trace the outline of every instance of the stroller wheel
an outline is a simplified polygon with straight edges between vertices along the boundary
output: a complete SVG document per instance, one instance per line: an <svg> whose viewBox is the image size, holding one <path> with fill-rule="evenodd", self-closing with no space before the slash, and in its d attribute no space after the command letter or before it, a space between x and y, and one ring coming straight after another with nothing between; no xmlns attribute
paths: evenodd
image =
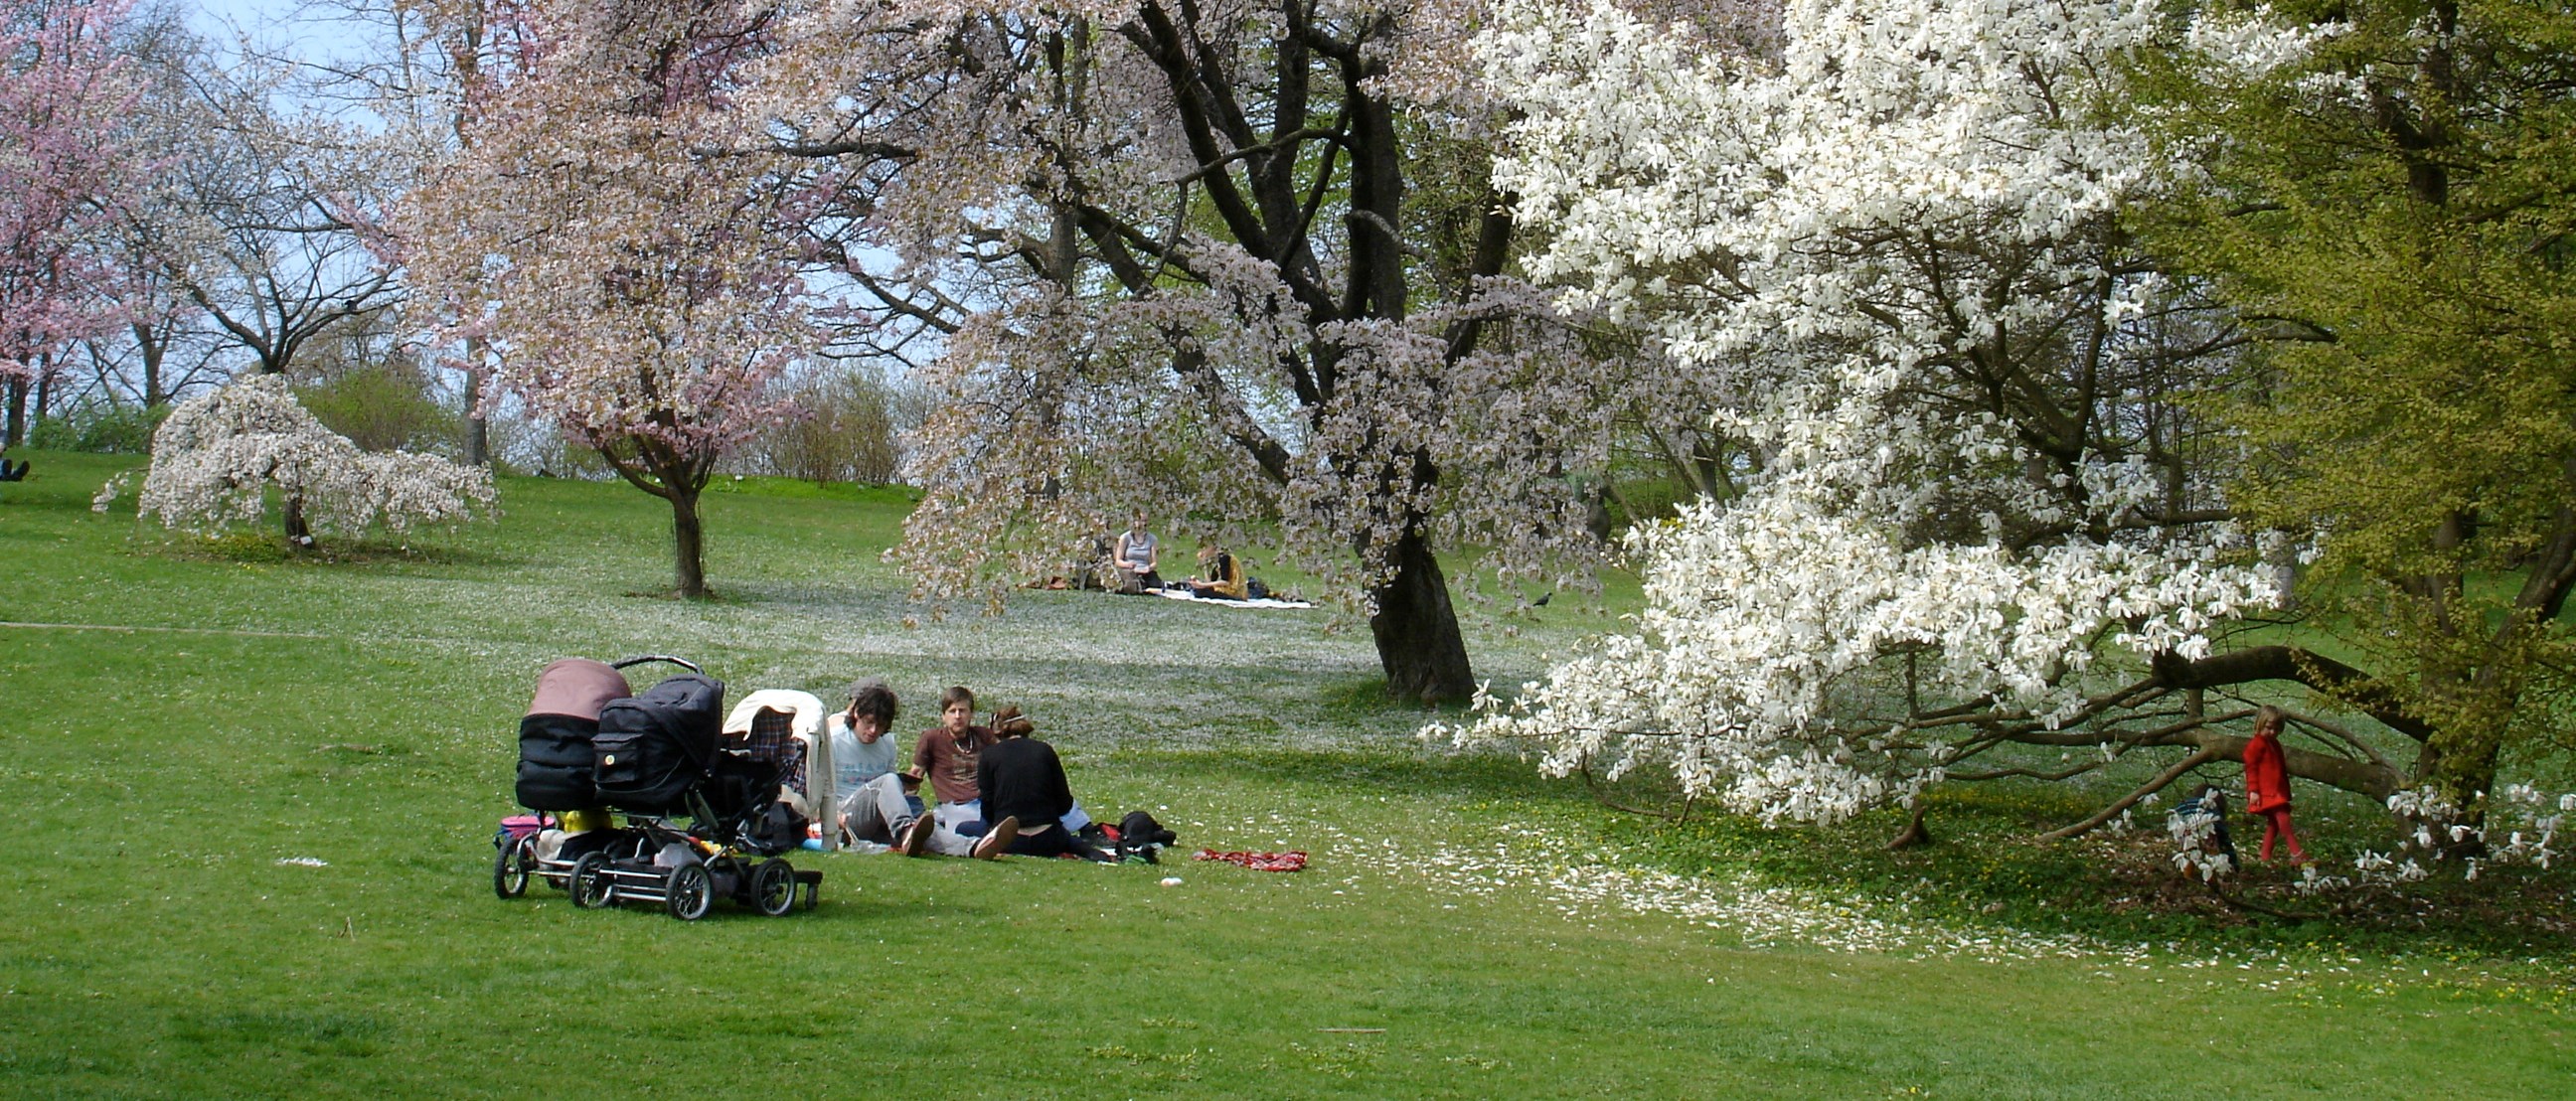
<svg viewBox="0 0 2576 1101"><path fill-rule="evenodd" d="M791 912L795 901L796 889L794 868L786 860L770 859L759 864L752 875L752 903L761 914L774 917L783 916Z"/></svg>
<svg viewBox="0 0 2576 1101"><path fill-rule="evenodd" d="M594 852L582 855L574 864L566 879L566 888L576 908L595 908L607 905L615 899L615 886L604 872L608 861L604 853Z"/></svg>
<svg viewBox="0 0 2576 1101"><path fill-rule="evenodd" d="M706 915L711 908L714 894L712 876L704 865L692 863L672 869L665 881L666 905L671 916L684 921L694 921Z"/></svg>
<svg viewBox="0 0 2576 1101"><path fill-rule="evenodd" d="M528 887L534 865L533 834L517 838L500 847L495 859L493 884L497 897L506 900L523 896Z"/></svg>

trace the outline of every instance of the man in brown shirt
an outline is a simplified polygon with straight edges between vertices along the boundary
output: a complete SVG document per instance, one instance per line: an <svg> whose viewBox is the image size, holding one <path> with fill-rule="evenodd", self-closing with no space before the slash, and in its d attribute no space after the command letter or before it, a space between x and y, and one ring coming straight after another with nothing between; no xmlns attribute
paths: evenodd
<svg viewBox="0 0 2576 1101"><path fill-rule="evenodd" d="M959 833L959 826L982 821L978 770L982 750L996 740L990 729L972 724L975 702L971 691L960 686L948 688L941 696L942 725L922 732L913 757L914 768L927 777L937 801L930 818L937 825L922 848L952 856L986 855L977 850L981 836ZM906 851L918 851L915 845L906 844Z"/></svg>

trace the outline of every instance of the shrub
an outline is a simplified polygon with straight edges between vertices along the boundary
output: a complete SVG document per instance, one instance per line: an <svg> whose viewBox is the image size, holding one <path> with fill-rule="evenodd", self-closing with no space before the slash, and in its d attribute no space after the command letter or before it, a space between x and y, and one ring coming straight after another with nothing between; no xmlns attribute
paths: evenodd
<svg viewBox="0 0 2576 1101"><path fill-rule="evenodd" d="M398 450L436 452L452 451L461 433L460 416L433 397L427 379L415 368L398 362L352 368L331 378L296 388L297 401L323 425L363 450L376 452Z"/></svg>
<svg viewBox="0 0 2576 1101"><path fill-rule="evenodd" d="M845 368L802 377L785 384L789 397L806 417L767 430L742 450L744 473L778 474L820 484L839 482L891 485L899 476L904 456L901 436L920 422L920 401L910 388L861 369Z"/></svg>
<svg viewBox="0 0 2576 1101"><path fill-rule="evenodd" d="M84 401L58 415L43 419L30 429L28 444L35 449L116 454L141 454L148 451L153 433L168 414L170 405L147 407L106 402Z"/></svg>

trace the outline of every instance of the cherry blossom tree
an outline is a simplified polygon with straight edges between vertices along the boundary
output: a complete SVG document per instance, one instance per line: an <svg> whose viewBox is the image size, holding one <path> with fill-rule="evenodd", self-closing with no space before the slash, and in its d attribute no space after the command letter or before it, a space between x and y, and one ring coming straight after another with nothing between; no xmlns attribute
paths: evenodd
<svg viewBox="0 0 2576 1101"><path fill-rule="evenodd" d="M799 277L789 174L759 121L737 109L738 69L759 50L771 15L727 2L535 3L483 25L487 49L468 122L472 137L411 196L396 224L400 253L421 295L457 311L452 337L488 341L498 384L604 455L619 475L672 508L677 589L692 598L706 593L699 496L725 450L793 412L769 387L782 370L821 348L827 333L812 318L813 293Z"/></svg>
<svg viewBox="0 0 2576 1101"><path fill-rule="evenodd" d="M381 122L382 130L369 145L383 152L382 165L399 169L405 191L428 167L450 161L476 134L471 93L484 85L484 64L493 50L491 31L498 0L328 0L322 6L354 31L343 49L320 67L319 92L353 105ZM491 462L490 406L494 398L489 350L481 333L468 331L452 346L430 356L432 364L457 371L466 401L462 447L467 462L483 466Z"/></svg>
<svg viewBox="0 0 2576 1101"><path fill-rule="evenodd" d="M404 452L369 453L329 430L298 404L284 377L273 374L249 374L230 385L180 403L154 434L151 460L140 491L139 514L159 517L168 527L210 534L236 524L256 522L265 514L271 489L280 497L287 538L298 547L312 547L315 532L354 537L379 524L398 535L420 525L457 522L493 512L496 496L490 472L428 455ZM122 474L99 491L93 508L105 513L124 490L128 477Z"/></svg>
<svg viewBox="0 0 2576 1101"><path fill-rule="evenodd" d="M925 374L949 399L919 435L914 471L927 493L897 554L930 596L991 592L1091 557L1098 538L1140 510L1237 545L1274 522L1294 557L1343 582L1367 617L1391 694L1405 699L1463 698L1473 681L1439 549L1478 545L1493 578L1586 586L1600 549L1585 528L1620 394L1641 364L1593 346L1586 325L1510 274L1514 224L1485 180L1492 105L1478 94L1465 45L1478 5L1350 1L1056 6L920 0L886 5L798 4L756 79L793 152L815 160L816 252L875 300L887 320L938 334Z"/></svg>
<svg viewBox="0 0 2576 1101"><path fill-rule="evenodd" d="M26 395L40 372L59 369L64 351L79 340L105 332L118 321L111 290L117 270L102 242L114 203L136 179L142 165L118 124L135 91L113 42L130 6L125 0L25 0L0 5L0 197L0 322L0 380L9 390L7 439L23 439Z"/></svg>
<svg viewBox="0 0 2576 1101"><path fill-rule="evenodd" d="M2122 219L2174 186L2136 120L2125 72L2143 50L2224 41L2238 65L2297 55L2301 37L2180 18L2149 0L2009 0L1973 5L1797 0L1786 6L1777 60L1704 52L1690 27L1645 22L1616 7L1509 0L1480 48L1498 92L1521 111L1496 178L1549 243L1531 272L1578 287L1577 301L1643 327L1682 362L1736 380L1716 428L1751 444L1761 468L1740 499L1685 507L1677 524L1639 531L1631 547L1645 571L1648 606L1634 632L1602 639L1466 726L1433 730L1459 739L1537 742L1554 773L1670 768L1683 792L1775 821L1835 821L1950 779L2079 776L2140 753L2158 762L2152 780L2074 830L2100 823L2187 770L2237 753L2244 710L2208 707L2207 690L2258 679L2315 679L2333 670L2278 647L2222 652L2214 637L2225 621L2274 604L2277 586L2229 515L2227 446L2189 399L2247 338L2142 255ZM2405 776L2359 739L2340 738L2337 753L2293 751L2293 772L2385 798ZM2046 765L2009 747L2043 746Z"/></svg>

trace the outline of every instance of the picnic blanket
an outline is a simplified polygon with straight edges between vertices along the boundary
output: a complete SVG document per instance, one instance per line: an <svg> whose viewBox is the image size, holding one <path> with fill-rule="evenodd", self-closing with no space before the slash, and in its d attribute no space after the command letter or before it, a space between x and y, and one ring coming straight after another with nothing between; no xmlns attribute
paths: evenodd
<svg viewBox="0 0 2576 1101"><path fill-rule="evenodd" d="M1167 588L1159 591L1161 595L1169 599L1240 608L1279 609L1293 609L1312 608L1317 605L1307 601L1294 601L1271 598L1237 600L1218 598L1201 598L1185 590Z"/></svg>
<svg viewBox="0 0 2576 1101"><path fill-rule="evenodd" d="M1292 851L1281 853L1241 851L1222 852L1210 849L1199 849L1193 859L1204 861L1220 861L1236 864L1255 871L1292 872L1305 870L1308 854L1303 851Z"/></svg>

